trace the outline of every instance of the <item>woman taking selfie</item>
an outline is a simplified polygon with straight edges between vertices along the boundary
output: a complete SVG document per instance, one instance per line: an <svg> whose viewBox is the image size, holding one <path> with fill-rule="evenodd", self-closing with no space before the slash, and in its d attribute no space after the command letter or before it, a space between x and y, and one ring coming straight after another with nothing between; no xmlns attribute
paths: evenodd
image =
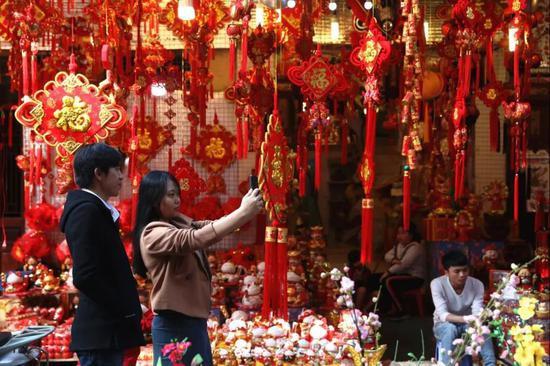
<svg viewBox="0 0 550 366"><path fill-rule="evenodd" d="M169 172L159 171L151 171L142 180L139 190L136 224L134 231L134 271L145 278L148 274L153 284L151 295L151 304L154 314L152 330L154 357L154 366L160 357L163 365L171 365L170 361L160 355L163 346L176 340L192 342L182 361L188 366L198 353L202 357L204 365L212 365L212 356L207 330L207 321L210 311L211 285L211 276L205 250L255 217L264 205L258 189L250 190L242 199L240 207L226 216L214 221L195 221L180 213L180 189L177 181Z"/></svg>

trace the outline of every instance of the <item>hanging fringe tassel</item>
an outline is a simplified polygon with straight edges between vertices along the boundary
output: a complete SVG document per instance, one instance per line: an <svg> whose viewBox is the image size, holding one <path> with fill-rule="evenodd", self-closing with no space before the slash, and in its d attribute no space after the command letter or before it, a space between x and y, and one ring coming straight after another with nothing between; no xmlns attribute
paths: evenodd
<svg viewBox="0 0 550 366"><path fill-rule="evenodd" d="M374 201L372 198L366 198L362 200L362 216L361 239L361 263L364 265L371 263L372 259L372 231L373 223Z"/></svg>
<svg viewBox="0 0 550 366"><path fill-rule="evenodd" d="M38 91L38 72L37 67L38 69L37 63L38 45L36 42L32 42L31 45L31 94L34 94L34 92Z"/></svg>
<svg viewBox="0 0 550 366"><path fill-rule="evenodd" d="M278 299L278 306L276 315L281 318L288 320L287 282L288 262L287 246L288 228L278 228L277 243L277 277Z"/></svg>
<svg viewBox="0 0 550 366"><path fill-rule="evenodd" d="M321 182L321 161L322 143L322 139L321 132L319 131L315 131L315 178L314 185L316 190L319 190Z"/></svg>
<svg viewBox="0 0 550 366"><path fill-rule="evenodd" d="M411 197L410 186L410 169L408 165L405 165L403 171L403 229L408 232L410 225L410 201Z"/></svg>
<svg viewBox="0 0 550 366"><path fill-rule="evenodd" d="M246 71L248 67L248 54L247 56L248 50L248 20L244 19L246 20L243 20L243 29L241 45L241 65L240 70L244 72L246 72Z"/></svg>
<svg viewBox="0 0 550 366"><path fill-rule="evenodd" d="M514 178L514 206L513 217L515 222L518 222L519 214L519 175L516 171Z"/></svg>
<svg viewBox="0 0 550 366"><path fill-rule="evenodd" d="M494 59L493 48L492 37L489 37L486 47L486 74L489 82L493 82L496 80L496 76L494 68Z"/></svg>
<svg viewBox="0 0 550 366"><path fill-rule="evenodd" d="M29 59L29 52L25 45L24 47L26 47L22 49L22 68L23 88L22 86L24 96L28 96L29 94L29 62L28 57Z"/></svg>
<svg viewBox="0 0 550 366"><path fill-rule="evenodd" d="M275 264L275 252L277 237L277 228L272 226L267 226L265 233L265 249L264 260L265 264L264 277L263 302L262 307L262 317L266 319L270 318L274 300L273 297L274 276Z"/></svg>
<svg viewBox="0 0 550 366"><path fill-rule="evenodd" d="M496 152L500 151L500 124L498 112L498 108L491 108L490 113L490 150Z"/></svg>

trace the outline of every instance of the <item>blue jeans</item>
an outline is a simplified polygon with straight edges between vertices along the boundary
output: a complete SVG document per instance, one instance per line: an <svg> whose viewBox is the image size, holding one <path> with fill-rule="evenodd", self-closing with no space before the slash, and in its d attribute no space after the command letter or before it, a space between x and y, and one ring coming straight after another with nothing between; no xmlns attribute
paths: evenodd
<svg viewBox="0 0 550 366"><path fill-rule="evenodd" d="M153 353L154 361L153 365L156 365L160 356L162 362L162 366L172 366L172 363L166 358L162 356L162 348L167 344L177 340L178 342L182 341L186 338L191 345L184 356L183 363L186 365L191 365L192 358L199 353L203 359L203 366L211 366L213 365L211 348L207 330L207 320L202 318L196 318L172 311L161 311L160 314L154 316L152 324Z"/></svg>
<svg viewBox="0 0 550 366"><path fill-rule="evenodd" d="M78 351L77 354L81 366L123 366L124 350L93 350L91 351Z"/></svg>
<svg viewBox="0 0 550 366"><path fill-rule="evenodd" d="M437 323L434 327L434 335L440 344L440 346L446 350L453 350L454 347L452 343L455 339L460 338L467 328L466 324L451 323L449 322L445 322L441 323ZM496 362L494 352L492 341L490 337L487 335L485 341L482 346L480 353L484 366L495 366ZM443 363L445 365L450 365L451 360L447 353L448 352L440 352L441 357L438 361Z"/></svg>

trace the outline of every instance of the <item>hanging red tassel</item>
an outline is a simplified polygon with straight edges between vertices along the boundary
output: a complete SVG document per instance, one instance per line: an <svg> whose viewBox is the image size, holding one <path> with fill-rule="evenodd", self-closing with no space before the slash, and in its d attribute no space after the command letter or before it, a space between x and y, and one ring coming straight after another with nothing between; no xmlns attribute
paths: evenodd
<svg viewBox="0 0 550 366"><path fill-rule="evenodd" d="M239 159L243 159L243 136L242 119L238 118L237 122L236 131L237 154L237 158Z"/></svg>
<svg viewBox="0 0 550 366"><path fill-rule="evenodd" d="M42 184L41 180L42 160L43 156L42 149L42 144L37 142L36 147L37 153L35 161L35 165L34 170L35 168L36 185L38 186Z"/></svg>
<svg viewBox="0 0 550 366"><path fill-rule="evenodd" d="M229 56L229 63L230 61L229 70L229 79L232 83L235 77L235 71L236 51L236 40L233 38L230 39Z"/></svg>
<svg viewBox="0 0 550 366"><path fill-rule="evenodd" d="M22 51L22 68L23 88L22 86L23 91L23 95L28 96L29 94L29 59L28 61L29 53L28 48L25 42L21 41Z"/></svg>
<svg viewBox="0 0 550 366"><path fill-rule="evenodd" d="M515 223L516 222L518 222L519 214L519 175L516 171L516 173L514 177L514 210L513 215Z"/></svg>
<svg viewBox="0 0 550 366"><path fill-rule="evenodd" d="M243 29L241 47L241 65L240 70L242 71L246 71L248 67L248 54L247 56L248 50L248 20L244 18L243 23Z"/></svg>
<svg viewBox="0 0 550 366"><path fill-rule="evenodd" d="M364 265L371 263L372 259L372 233L373 223L374 201L372 198L366 198L362 200L362 211L361 252L361 263Z"/></svg>
<svg viewBox="0 0 550 366"><path fill-rule="evenodd" d="M527 121L522 121L523 125L521 131L522 134L521 139L521 166L520 164L521 169L526 169L527 167L527 134L526 132L527 128L526 123L527 125Z"/></svg>
<svg viewBox="0 0 550 366"><path fill-rule="evenodd" d="M342 165L346 165L348 161L347 157L348 145L349 126L347 120L343 120L342 122L341 131L341 163Z"/></svg>
<svg viewBox="0 0 550 366"><path fill-rule="evenodd" d="M410 169L408 165L405 165L403 171L403 229L408 232L410 225L410 201L411 197L410 186Z"/></svg>
<svg viewBox="0 0 550 366"><path fill-rule="evenodd" d="M490 113L490 150L496 152L500 151L500 124L498 112L498 108L491 108Z"/></svg>
<svg viewBox="0 0 550 366"><path fill-rule="evenodd" d="M262 308L262 317L266 319L270 318L274 300L273 298L274 276L273 278L275 267L274 265L277 236L277 228L272 226L267 226L265 233L265 246L264 261L265 265L264 276L263 301Z"/></svg>
<svg viewBox="0 0 550 366"><path fill-rule="evenodd" d="M38 46L36 42L32 42L31 45L31 93L38 91L38 72L37 67L38 69L37 62Z"/></svg>
<svg viewBox="0 0 550 366"><path fill-rule="evenodd" d="M306 179L307 181L306 174L306 170L307 169L301 168L299 170L299 196L301 197L305 197L306 191Z"/></svg>
<svg viewBox="0 0 550 366"><path fill-rule="evenodd" d="M316 190L319 190L321 182L321 159L322 143L321 134L319 131L315 131L315 176L314 185Z"/></svg>
<svg viewBox="0 0 550 366"><path fill-rule="evenodd" d="M278 311L276 315L281 318L288 320L287 281L288 263L287 244L288 228L278 228L277 245L277 266L278 264L277 275L278 299Z"/></svg>

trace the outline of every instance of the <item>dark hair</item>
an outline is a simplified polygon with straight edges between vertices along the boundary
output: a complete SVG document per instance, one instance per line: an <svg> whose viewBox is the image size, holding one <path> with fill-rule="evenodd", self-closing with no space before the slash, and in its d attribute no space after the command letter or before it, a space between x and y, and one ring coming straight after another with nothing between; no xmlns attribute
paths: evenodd
<svg viewBox="0 0 550 366"><path fill-rule="evenodd" d="M166 171L152 171L143 177L139 187L138 200L135 225L133 233L133 266L134 272L143 277L146 276L147 270L143 261L140 249L140 239L142 231L149 223L160 219L160 203L166 194L168 181L172 181L179 191L179 184L176 178Z"/></svg>
<svg viewBox="0 0 550 366"><path fill-rule="evenodd" d="M409 234L411 237L412 241L419 242L422 240L422 237L419 232L416 226L413 222L410 222L409 225Z"/></svg>
<svg viewBox="0 0 550 366"><path fill-rule="evenodd" d="M442 263L445 270L447 270L451 267L453 266L458 267L467 266L468 264L468 260L467 256L461 251L459 250L452 250L443 255L442 259Z"/></svg>
<svg viewBox="0 0 550 366"><path fill-rule="evenodd" d="M416 225L412 222L410 222L409 225L409 229L410 230L406 231L410 236L412 241L420 243L422 239L422 237L418 231ZM400 226L405 232L405 230L402 224Z"/></svg>
<svg viewBox="0 0 550 366"><path fill-rule="evenodd" d="M73 165L76 184L81 188L90 188L93 182L95 174L94 171L97 168L104 173L108 172L111 167L122 167L123 163L123 155L116 149L104 143L93 143L95 144L83 145L75 153Z"/></svg>

